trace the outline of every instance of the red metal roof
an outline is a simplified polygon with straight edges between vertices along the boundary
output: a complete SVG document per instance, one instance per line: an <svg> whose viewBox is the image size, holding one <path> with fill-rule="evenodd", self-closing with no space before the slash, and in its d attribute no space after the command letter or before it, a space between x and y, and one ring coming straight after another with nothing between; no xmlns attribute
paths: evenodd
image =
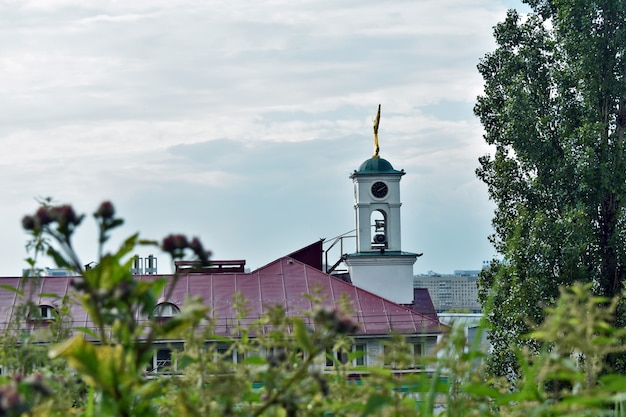
<svg viewBox="0 0 626 417"><path fill-rule="evenodd" d="M168 300L180 308L188 295L200 296L210 309L210 313L216 321L216 334L230 335L236 315L233 305L233 294L239 291L247 301L247 306L250 310L248 319L253 320L265 313L271 306L281 305L288 316L302 316L301 312L320 306L340 309L344 296L353 311L346 313L360 326L359 335L383 335L395 332L407 334L439 333L447 329L435 317L424 315L345 282L293 258L286 256L252 272L246 273L212 273L198 272L181 274ZM60 303L48 294L64 295L70 291L69 284L71 277L42 277L39 285L33 289L33 301L41 305L55 306ZM0 313L3 318L2 322L7 322L13 314L13 309L16 302L16 294L4 288L0 288ZM71 307L74 326L92 328L94 324L78 304ZM0 278L0 285L19 286L22 278ZM142 280L153 280L165 275L142 275L135 278ZM159 297L164 298L168 291L167 286ZM309 296L319 299L315 305ZM49 293L43 297L38 295L42 293ZM313 325L308 319L306 324Z"/></svg>

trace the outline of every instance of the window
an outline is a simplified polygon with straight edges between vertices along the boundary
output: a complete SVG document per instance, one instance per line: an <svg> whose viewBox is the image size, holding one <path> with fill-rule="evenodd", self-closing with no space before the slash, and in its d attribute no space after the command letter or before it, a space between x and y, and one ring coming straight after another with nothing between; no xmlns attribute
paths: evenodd
<svg viewBox="0 0 626 417"><path fill-rule="evenodd" d="M156 306L153 312L153 316L157 318L170 318L180 312L179 308L175 305L171 303L161 303Z"/></svg>
<svg viewBox="0 0 626 417"><path fill-rule="evenodd" d="M331 348L327 348L326 353L326 366L331 367L335 365L335 363L342 364L346 364L348 361L348 353L343 349L335 351Z"/></svg>
<svg viewBox="0 0 626 417"><path fill-rule="evenodd" d="M272 347L263 349L265 357L267 360L270 366L278 366L286 362L289 358L289 352L283 347Z"/></svg>
<svg viewBox="0 0 626 417"><path fill-rule="evenodd" d="M384 345L383 348L383 362L384 366L389 367L390 367L394 364L393 355L393 351L392 347L388 345Z"/></svg>
<svg viewBox="0 0 626 417"><path fill-rule="evenodd" d="M423 355L424 347L423 343L414 343L412 344L413 354L413 361L412 363L413 367L417 368L421 367L422 359Z"/></svg>
<svg viewBox="0 0 626 417"><path fill-rule="evenodd" d="M46 320L50 320L54 319L55 313L54 308L47 306L40 306L40 312L41 318Z"/></svg>
<svg viewBox="0 0 626 417"><path fill-rule="evenodd" d="M29 318L32 320L50 321L54 320L57 315L56 311L53 307L45 305L40 305L29 314Z"/></svg>
<svg viewBox="0 0 626 417"><path fill-rule="evenodd" d="M148 366L147 371L151 373L162 373L171 370L172 366L172 353L171 349L158 349L153 356L151 362Z"/></svg>
<svg viewBox="0 0 626 417"><path fill-rule="evenodd" d="M326 348L325 360L325 364L327 367L331 367L334 366L335 356L335 352L331 349L333 348Z"/></svg>
<svg viewBox="0 0 626 417"><path fill-rule="evenodd" d="M402 351L398 351L393 345L383 345L383 363L385 367L390 367L395 368L398 366L396 361L404 362L408 368L417 368L421 367L422 361L422 357L424 350L424 345L421 341L408 344L409 350L402 349Z"/></svg>
<svg viewBox="0 0 626 417"><path fill-rule="evenodd" d="M366 352L366 345L362 343L351 346L349 351L342 349L336 351L329 348L326 352L326 366L331 367L336 364L348 364L350 356L353 358L350 364L354 366L365 366L366 364L365 356ZM359 351L359 354L350 355L350 352L354 353Z"/></svg>
<svg viewBox="0 0 626 417"><path fill-rule="evenodd" d="M355 346L354 344L353 352L357 352L359 353L354 360L354 365L357 366L365 366L366 364L366 344L356 344Z"/></svg>
<svg viewBox="0 0 626 417"><path fill-rule="evenodd" d="M242 363L245 358L244 354L228 347L218 347L215 352L216 352L216 359L232 363Z"/></svg>

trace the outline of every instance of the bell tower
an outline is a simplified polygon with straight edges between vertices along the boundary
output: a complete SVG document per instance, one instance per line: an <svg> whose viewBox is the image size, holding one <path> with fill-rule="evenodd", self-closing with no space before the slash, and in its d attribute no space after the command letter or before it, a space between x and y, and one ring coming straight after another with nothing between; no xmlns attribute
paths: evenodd
<svg viewBox="0 0 626 417"><path fill-rule="evenodd" d="M401 251L401 216L400 181L405 172L394 169L390 162L380 157L378 142L378 126L380 119L380 105L374 124L374 155L359 166L350 176L354 185L354 203L356 226L356 252L345 256L345 262L348 268L352 282L356 285L398 303L408 303L412 301L413 293L413 265L419 255Z"/></svg>
<svg viewBox="0 0 626 417"><path fill-rule="evenodd" d="M357 238L357 253L396 251L401 251L400 186L401 177L405 175L404 171L396 171L387 160L373 157L365 162L349 176L354 182L355 201L354 205L355 211Z"/></svg>

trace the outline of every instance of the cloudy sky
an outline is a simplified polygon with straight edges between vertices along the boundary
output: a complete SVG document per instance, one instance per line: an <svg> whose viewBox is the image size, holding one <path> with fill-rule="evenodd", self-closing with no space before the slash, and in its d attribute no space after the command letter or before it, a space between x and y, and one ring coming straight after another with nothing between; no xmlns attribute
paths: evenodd
<svg viewBox="0 0 626 417"><path fill-rule="evenodd" d="M478 156L490 151L482 139L482 127L472 113L473 104L483 85L476 68L479 58L494 48L492 27L504 18L507 8L521 8L517 0L274 0L268 1L136 0L127 2L67 0L0 0L0 229L0 276L19 275L24 266L26 235L21 229L21 216L36 211L37 199L50 196L58 203L72 203L78 212L92 213L103 200L111 200L126 223L112 243L138 230L144 238L159 238L174 232L200 237L217 259L244 259L253 270L321 238L330 239L354 229L353 191L349 174L373 154L372 121L379 103L383 104L380 131L381 156L406 173L402 180L402 250L425 253L415 265L415 273L478 268L495 254L488 240L493 210L484 186L474 175ZM90 216L75 240L85 264L96 259L95 230ZM170 272L169 262L161 255L158 272ZM158 252L142 247L140 255Z"/></svg>

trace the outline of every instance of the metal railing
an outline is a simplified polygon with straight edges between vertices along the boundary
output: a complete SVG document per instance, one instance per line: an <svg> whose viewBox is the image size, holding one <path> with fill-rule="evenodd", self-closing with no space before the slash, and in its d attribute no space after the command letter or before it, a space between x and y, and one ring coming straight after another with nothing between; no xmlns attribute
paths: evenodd
<svg viewBox="0 0 626 417"><path fill-rule="evenodd" d="M324 260L326 271L326 273L330 274L336 270L342 264L345 259L344 245L344 241L348 239L356 239L356 234L350 234L356 231L356 229L354 229L329 240L332 241L328 247L328 248L324 250ZM333 265L329 267L329 253L339 244L339 249L340 255L339 259Z"/></svg>

